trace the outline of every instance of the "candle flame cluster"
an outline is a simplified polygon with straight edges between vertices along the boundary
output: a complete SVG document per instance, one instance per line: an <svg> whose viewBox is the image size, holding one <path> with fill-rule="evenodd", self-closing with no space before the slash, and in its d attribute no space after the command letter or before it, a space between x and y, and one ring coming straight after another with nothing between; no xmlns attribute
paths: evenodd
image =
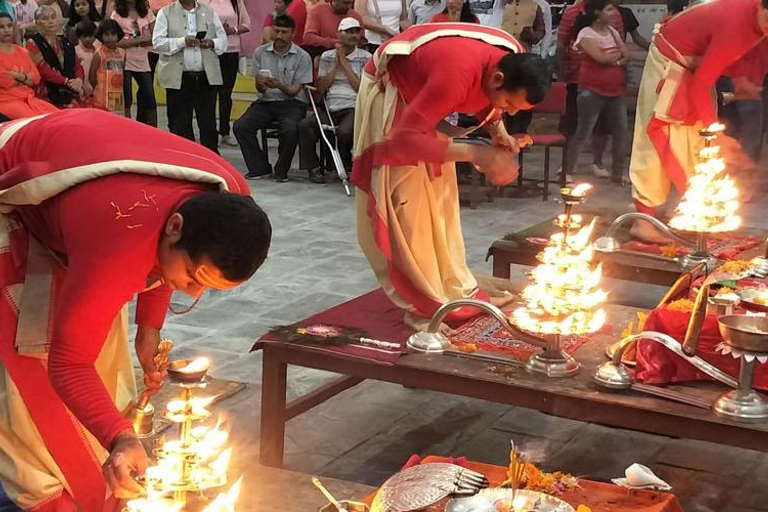
<svg viewBox="0 0 768 512"><path fill-rule="evenodd" d="M715 123L702 132L707 144L700 152L701 162L696 164L694 173L688 178L687 188L676 210L675 215L669 222L670 227L677 230L700 233L734 232L740 225L741 219L736 213L739 207L737 187L726 171L725 161L720 155L720 147L713 144L719 132L725 129L723 125Z"/></svg>
<svg viewBox="0 0 768 512"><path fill-rule="evenodd" d="M521 329L541 334L584 334L597 331L605 322L606 314L600 307L608 295L599 287L601 278L601 265L592 266L593 251L590 239L596 220L584 226L582 216L570 213L570 208L566 205L566 213L559 216L555 222L560 230L551 236L548 244L536 258L541 262L530 274L531 284L524 289L522 296L527 304L513 312L512 321ZM569 191L569 195L574 196L573 191Z"/></svg>
<svg viewBox="0 0 768 512"><path fill-rule="evenodd" d="M197 385L182 385L182 396L167 403L165 419L179 425L179 438L170 440L161 439L155 451L157 464L146 469L144 483L147 493L145 497L128 501L125 512L179 512L185 509L187 502L187 492L199 492L226 485L228 465L232 454L232 447L226 448L229 434L220 416L214 425L200 425L193 427L193 423L208 420L211 414L207 409L215 397L192 397L192 389ZM240 493L241 478L227 491L221 492L202 512L236 512L235 504ZM209 362L193 362L189 366L206 369Z"/></svg>

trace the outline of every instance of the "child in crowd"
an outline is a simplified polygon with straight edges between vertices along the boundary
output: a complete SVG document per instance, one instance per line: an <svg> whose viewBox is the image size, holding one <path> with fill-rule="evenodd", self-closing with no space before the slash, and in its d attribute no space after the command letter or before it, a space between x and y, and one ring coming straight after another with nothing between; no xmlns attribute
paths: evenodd
<svg viewBox="0 0 768 512"><path fill-rule="evenodd" d="M124 111L123 90L123 77L125 61L125 50L116 45L124 37L123 30L115 20L107 20L102 22L96 33L97 38L103 45L95 51L89 72L89 80L94 90L94 103L97 108L102 108L122 115Z"/></svg>
<svg viewBox="0 0 768 512"><path fill-rule="evenodd" d="M96 38L97 27L95 23L89 20L84 20L75 25L75 31L79 42L75 49L77 55L82 65L86 77L90 77L90 72L92 61L96 51L102 45ZM93 88L88 79L84 83L84 89L88 97L93 96Z"/></svg>
<svg viewBox="0 0 768 512"><path fill-rule="evenodd" d="M100 21L100 17L93 1L94 0L71 0L68 11L68 17L67 24L65 28L68 39L74 44L78 44L78 38L76 34L76 27L79 22L88 20L96 24Z"/></svg>

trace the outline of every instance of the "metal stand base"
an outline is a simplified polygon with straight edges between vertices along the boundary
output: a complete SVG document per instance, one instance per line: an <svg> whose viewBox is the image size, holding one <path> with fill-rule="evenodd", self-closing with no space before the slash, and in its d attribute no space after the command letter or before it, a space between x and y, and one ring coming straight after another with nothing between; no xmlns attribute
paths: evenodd
<svg viewBox="0 0 768 512"><path fill-rule="evenodd" d="M572 377L579 373L581 366L575 359L561 351L559 352L548 352L544 352L533 356L527 361L525 368L530 373L542 374L552 378L561 378Z"/></svg>
<svg viewBox="0 0 768 512"><path fill-rule="evenodd" d="M438 332L431 332L421 331L415 333L409 337L406 343L407 349L412 352L435 354L441 354L452 345L446 336Z"/></svg>
<svg viewBox="0 0 768 512"><path fill-rule="evenodd" d="M680 262L682 270L688 272L700 264L706 262L706 273L709 274L714 271L718 263L718 259L709 253L707 252L702 252L694 251L682 257Z"/></svg>
<svg viewBox="0 0 768 512"><path fill-rule="evenodd" d="M768 401L756 392L751 390L745 393L741 390L735 390L724 394L719 397L713 406L713 411L717 416L737 422L744 423L760 423L768 421Z"/></svg>

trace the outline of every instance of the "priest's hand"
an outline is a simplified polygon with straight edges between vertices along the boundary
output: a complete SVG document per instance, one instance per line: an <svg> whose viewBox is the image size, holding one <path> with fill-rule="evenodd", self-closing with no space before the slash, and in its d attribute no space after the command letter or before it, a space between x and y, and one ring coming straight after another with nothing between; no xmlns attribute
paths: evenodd
<svg viewBox="0 0 768 512"><path fill-rule="evenodd" d="M165 372L160 372L154 363L154 358L157 353L161 338L159 329L143 326L139 326L136 334L135 347L137 356L144 371L144 382L146 390L151 396L159 390L165 376Z"/></svg>
<svg viewBox="0 0 768 512"><path fill-rule="evenodd" d="M517 177L519 170L519 165L516 154L506 148L494 146L479 146L475 148L472 161L477 167L494 185L501 186L506 185L511 182Z"/></svg>
<svg viewBox="0 0 768 512"><path fill-rule="evenodd" d="M109 455L102 467L103 475L107 484L117 499L128 499L143 496L147 491L135 480L133 475L143 475L148 465L148 457L142 444L132 431L126 430L116 437Z"/></svg>

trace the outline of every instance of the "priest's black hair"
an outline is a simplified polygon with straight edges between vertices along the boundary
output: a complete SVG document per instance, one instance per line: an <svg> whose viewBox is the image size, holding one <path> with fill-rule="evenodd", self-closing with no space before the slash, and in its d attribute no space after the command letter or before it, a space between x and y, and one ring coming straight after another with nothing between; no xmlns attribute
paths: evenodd
<svg viewBox="0 0 768 512"><path fill-rule="evenodd" d="M256 202L250 197L215 191L210 191L193 196L180 205L177 211L183 218L181 237L174 247L185 250L194 263L207 256L226 279L232 281L243 281L251 277L265 261L271 244L272 228L268 216Z"/></svg>
<svg viewBox="0 0 768 512"><path fill-rule="evenodd" d="M525 89L527 94L526 101L533 105L542 101L546 95L551 85L551 73L548 64L539 56L532 53L516 53L510 52L499 61L498 68L504 75L504 80L499 89L509 91L520 89Z"/></svg>

